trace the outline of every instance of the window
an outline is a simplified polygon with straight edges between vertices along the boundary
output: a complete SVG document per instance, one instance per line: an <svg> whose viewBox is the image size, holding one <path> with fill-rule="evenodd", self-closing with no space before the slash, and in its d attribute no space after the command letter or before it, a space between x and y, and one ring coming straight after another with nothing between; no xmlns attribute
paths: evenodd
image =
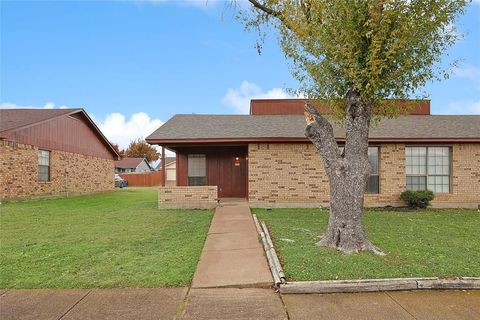
<svg viewBox="0 0 480 320"><path fill-rule="evenodd" d="M450 147L406 147L406 168L407 190L430 190L436 193L450 193Z"/></svg>
<svg viewBox="0 0 480 320"><path fill-rule="evenodd" d="M189 154L188 157L188 186L202 186L206 185L206 156L202 154Z"/></svg>
<svg viewBox="0 0 480 320"><path fill-rule="evenodd" d="M379 193L379 148L377 147L369 147L368 150L368 156L371 167L371 172L368 180L366 193Z"/></svg>
<svg viewBox="0 0 480 320"><path fill-rule="evenodd" d="M371 171L367 184L367 188L366 192L369 193L379 193L379 147L368 147L368 156L371 167ZM340 147L341 152L343 152L344 147Z"/></svg>
<svg viewBox="0 0 480 320"><path fill-rule="evenodd" d="M38 181L50 181L50 152L45 150L39 150L38 153Z"/></svg>

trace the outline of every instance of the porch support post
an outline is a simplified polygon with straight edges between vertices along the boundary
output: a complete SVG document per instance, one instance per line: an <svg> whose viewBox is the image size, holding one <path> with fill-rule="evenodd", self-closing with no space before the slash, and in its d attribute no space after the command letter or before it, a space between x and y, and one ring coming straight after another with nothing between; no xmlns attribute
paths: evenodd
<svg viewBox="0 0 480 320"><path fill-rule="evenodd" d="M162 146L162 153L161 157L162 169L162 186L165 187L166 183L166 175L165 158L165 148L166 147Z"/></svg>

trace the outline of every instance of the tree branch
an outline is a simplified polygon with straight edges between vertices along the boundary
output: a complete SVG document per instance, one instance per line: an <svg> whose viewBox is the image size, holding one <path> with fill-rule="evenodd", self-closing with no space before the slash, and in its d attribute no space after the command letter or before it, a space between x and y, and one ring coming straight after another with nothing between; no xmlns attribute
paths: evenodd
<svg viewBox="0 0 480 320"><path fill-rule="evenodd" d="M311 19L311 4L309 0L301 0L300 3L301 7L307 21L310 21Z"/></svg>
<svg viewBox="0 0 480 320"><path fill-rule="evenodd" d="M284 21L283 14L281 11L277 11L270 8L256 0L248 0L255 8L259 9L267 14L275 17L282 21Z"/></svg>
<svg viewBox="0 0 480 320"><path fill-rule="evenodd" d="M325 163L326 167L329 167L337 162L341 157L337 142L334 136L333 127L318 111L314 106L305 103L304 110L305 117L307 124L305 131L305 134L312 142L320 153Z"/></svg>

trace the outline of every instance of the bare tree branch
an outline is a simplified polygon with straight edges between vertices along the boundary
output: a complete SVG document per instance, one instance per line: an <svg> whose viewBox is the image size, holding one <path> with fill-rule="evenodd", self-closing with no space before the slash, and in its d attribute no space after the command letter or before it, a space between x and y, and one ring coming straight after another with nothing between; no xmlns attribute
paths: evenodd
<svg viewBox="0 0 480 320"><path fill-rule="evenodd" d="M255 8L259 9L264 12L279 19L279 20L284 21L283 14L281 11L277 11L270 8L256 0L248 0Z"/></svg>

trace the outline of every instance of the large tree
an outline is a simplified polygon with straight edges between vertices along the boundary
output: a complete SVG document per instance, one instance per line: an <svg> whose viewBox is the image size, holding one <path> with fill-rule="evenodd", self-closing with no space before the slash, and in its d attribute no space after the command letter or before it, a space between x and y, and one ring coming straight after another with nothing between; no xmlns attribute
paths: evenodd
<svg viewBox="0 0 480 320"><path fill-rule="evenodd" d="M120 148L119 144L110 142L112 146L120 157L123 158L125 155L125 150L121 149Z"/></svg>
<svg viewBox="0 0 480 320"><path fill-rule="evenodd" d="M124 154L128 157L144 157L149 162L151 162L159 159L159 155L158 151L144 140L140 139L132 141L131 141L128 147L124 152Z"/></svg>
<svg viewBox="0 0 480 320"><path fill-rule="evenodd" d="M318 244L346 252L371 251L382 254L366 237L363 220L364 195L370 170L368 158L368 143L369 129L373 121L384 116L392 117L407 111L388 100L392 98L402 99L417 95L427 82L448 76L449 67L442 68L439 61L459 37L454 24L456 18L463 13L467 1L453 0L250 0L251 8L240 12L239 18L249 27L258 30L261 40L268 32L276 30L282 50L291 63L292 73L301 83L298 91L313 101L329 103L334 117L330 118L323 115L311 104L305 104L306 129L305 133L317 149L323 161L330 186L330 213L328 227ZM344 148L340 148L334 136L331 121L336 121L344 126L346 134Z"/></svg>

